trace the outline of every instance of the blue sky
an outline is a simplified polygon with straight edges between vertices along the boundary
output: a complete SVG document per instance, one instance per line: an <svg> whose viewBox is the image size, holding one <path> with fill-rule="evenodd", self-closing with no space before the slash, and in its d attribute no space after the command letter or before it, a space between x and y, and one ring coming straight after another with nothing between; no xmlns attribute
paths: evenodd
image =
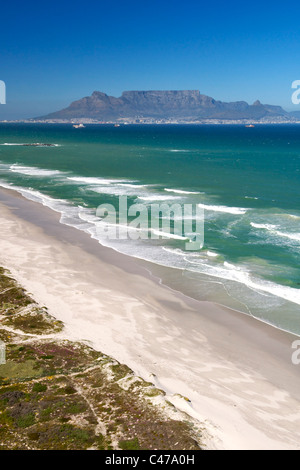
<svg viewBox="0 0 300 470"><path fill-rule="evenodd" d="M0 105L0 119L32 117L60 109L76 99L89 95L96 89L118 97L125 90L174 89L198 89L203 93L224 101L246 100L249 104L259 98L263 103L278 104L289 110L300 110L300 105L296 106L291 103L291 82L300 78L300 29L299 20L300 6L297 2L285 1L224 1L207 2L190 0L182 1L149 0L105 1L62 1L41 2L29 0L25 2L6 2L1 5L0 54L0 79L7 83L7 105Z"/></svg>

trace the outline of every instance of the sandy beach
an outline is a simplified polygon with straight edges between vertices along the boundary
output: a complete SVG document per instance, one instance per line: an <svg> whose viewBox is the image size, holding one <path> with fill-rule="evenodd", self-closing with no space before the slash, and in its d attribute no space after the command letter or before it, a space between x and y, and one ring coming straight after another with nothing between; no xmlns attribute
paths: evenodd
<svg viewBox="0 0 300 470"><path fill-rule="evenodd" d="M163 285L157 277L151 275L151 265L131 258L104 247L84 233L59 223L59 214L25 199L13 191L0 190L0 250L0 261L40 304L47 306L49 313L65 323L64 336L72 340L80 340L128 365L135 373L152 382L167 392L167 399L203 423L205 445L209 449L300 449L300 367L291 364L292 344L296 337L242 314L211 303L193 300ZM189 403L177 394L190 398Z"/></svg>

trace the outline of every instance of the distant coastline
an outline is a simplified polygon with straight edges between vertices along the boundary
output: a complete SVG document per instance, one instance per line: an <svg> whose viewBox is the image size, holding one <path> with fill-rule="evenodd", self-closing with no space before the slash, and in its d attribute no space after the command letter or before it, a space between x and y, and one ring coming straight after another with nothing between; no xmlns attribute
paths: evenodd
<svg viewBox="0 0 300 470"><path fill-rule="evenodd" d="M15 124L13 123L22 124L64 124L68 125L80 123L88 125L116 125L114 124L127 125L247 125L251 124L256 125L280 125L284 124L288 125L295 124L300 124L300 119L290 120L270 120L266 119L260 120L234 120L206 119L194 121L176 120L170 120L164 119L155 121L146 119L119 121L121 120L105 121L101 121L83 118L83 119L62 120L58 119L52 120L53 119L45 120L30 119L14 120L0 120L0 124Z"/></svg>
<svg viewBox="0 0 300 470"><path fill-rule="evenodd" d="M245 101L226 102L215 99L202 93L198 90L146 90L142 91L124 91L120 97L111 96L99 91L94 91L91 96L87 96L71 103L67 108L42 116L34 116L32 121L55 121L59 120L70 121L86 120L101 123L117 123L130 124L134 123L155 124L176 123L187 124L218 123L236 122L240 123L259 122L292 122L300 118L297 114L287 112L281 106L264 104L257 99L253 104L249 104Z"/></svg>

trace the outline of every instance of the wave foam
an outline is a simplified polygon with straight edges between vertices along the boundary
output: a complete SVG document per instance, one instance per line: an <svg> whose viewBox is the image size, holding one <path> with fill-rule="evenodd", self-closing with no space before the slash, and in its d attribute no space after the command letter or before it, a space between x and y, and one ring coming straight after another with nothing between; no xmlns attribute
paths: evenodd
<svg viewBox="0 0 300 470"><path fill-rule="evenodd" d="M264 229L276 236L287 238L293 241L300 241L300 233L294 232L283 232L280 230L276 230L279 228L278 225L266 224L259 224L251 222L250 225L254 228L260 229Z"/></svg>
<svg viewBox="0 0 300 470"><path fill-rule="evenodd" d="M135 189L136 188L146 188L150 185L141 185L137 184L123 183L118 183L117 185L119 186L131 188Z"/></svg>
<svg viewBox="0 0 300 470"><path fill-rule="evenodd" d="M234 207L222 206L210 205L202 204L198 204L198 207L202 208L208 211L218 212L231 214L236 215L244 215L249 209Z"/></svg>
<svg viewBox="0 0 300 470"><path fill-rule="evenodd" d="M173 239L186 241L189 240L189 237L186 237L174 234L168 232L164 232L159 230L151 229L152 233L163 238L168 238Z"/></svg>
<svg viewBox="0 0 300 470"><path fill-rule="evenodd" d="M181 198L178 196L169 196L155 195L156 194L149 196L140 196L137 198L146 201L160 201L177 200Z"/></svg>
<svg viewBox="0 0 300 470"><path fill-rule="evenodd" d="M59 147L62 145L58 144L53 144L33 143L2 143L1 146L18 146L35 147L40 147L38 148L45 147Z"/></svg>
<svg viewBox="0 0 300 470"><path fill-rule="evenodd" d="M194 261L189 261L189 263L194 265L197 271L210 276L225 280L237 282L244 285L253 290L260 293L264 292L291 302L300 305L300 289L293 288L288 286L283 286L266 280L262 280L254 277L251 273L239 266L234 265L225 261L222 266L213 265L201 262L197 263Z"/></svg>
<svg viewBox="0 0 300 470"><path fill-rule="evenodd" d="M109 179L98 177L67 177L68 180L87 185L98 185L96 184L103 185L108 185L114 183L118 183L122 181L123 180L115 179Z"/></svg>
<svg viewBox="0 0 300 470"><path fill-rule="evenodd" d="M207 256L212 257L214 258L219 256L218 253L212 252L208 250L207 253L206 251Z"/></svg>
<svg viewBox="0 0 300 470"><path fill-rule="evenodd" d="M192 151L193 150L181 149L170 149L167 151L175 153L181 152L179 153L191 153Z"/></svg>
<svg viewBox="0 0 300 470"><path fill-rule="evenodd" d="M270 231L275 229L279 226L276 225L270 224L260 224L252 222L250 224L253 228L269 230Z"/></svg>
<svg viewBox="0 0 300 470"><path fill-rule="evenodd" d="M164 188L164 191L169 192L181 194L185 195L183 194L189 195L189 194L193 195L194 193L194 195L201 194L205 194L204 192L200 192L190 191L175 189Z"/></svg>
<svg viewBox="0 0 300 470"><path fill-rule="evenodd" d="M9 167L11 172L23 174L27 176L33 176L40 177L49 176L53 176L64 175L58 170L53 170L43 169L35 167L22 166L17 164L15 164Z"/></svg>

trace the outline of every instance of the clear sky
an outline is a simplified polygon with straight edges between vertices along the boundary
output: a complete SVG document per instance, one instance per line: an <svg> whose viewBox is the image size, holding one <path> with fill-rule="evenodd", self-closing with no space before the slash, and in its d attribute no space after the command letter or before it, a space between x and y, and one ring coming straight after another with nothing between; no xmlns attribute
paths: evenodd
<svg viewBox="0 0 300 470"><path fill-rule="evenodd" d="M124 90L199 89L202 93L224 101L244 100L251 103L258 99L264 103L280 105L289 110L300 110L300 105L293 105L291 101L291 83L300 78L300 3L292 1L236 0L218 1L184 0L121 0L23 1L11 1L1 2L0 53L0 79L7 83L7 105L0 105L0 119L32 117L60 109L76 99L89 95L95 90L119 97Z"/></svg>

